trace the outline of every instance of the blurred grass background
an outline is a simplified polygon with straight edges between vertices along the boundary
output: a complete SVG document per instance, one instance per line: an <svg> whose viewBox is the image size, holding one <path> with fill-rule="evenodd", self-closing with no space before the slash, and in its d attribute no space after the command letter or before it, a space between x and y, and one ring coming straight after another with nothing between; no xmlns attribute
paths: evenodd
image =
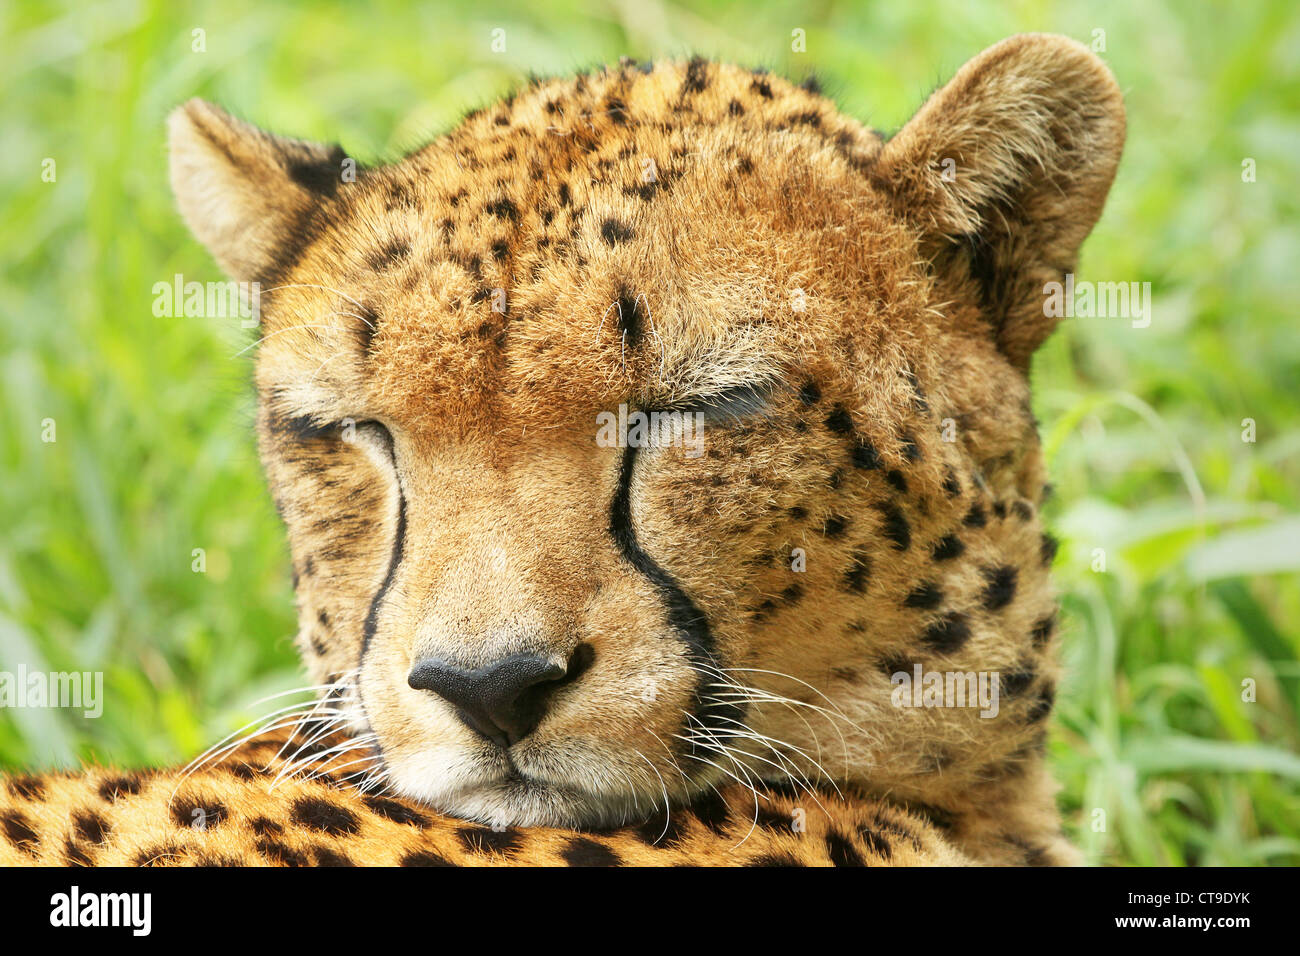
<svg viewBox="0 0 1300 956"><path fill-rule="evenodd" d="M107 703L98 721L62 710L0 710L0 767L47 766L91 759L141 765L184 760L249 717L254 700L301 682L290 640L294 627L286 545L257 468L246 336L233 322L152 316L152 284L178 273L200 281L222 277L174 214L165 172L164 117L173 105L200 94L276 131L340 142L362 162L392 157L515 85L527 72L562 73L616 59L704 53L801 77L814 69L845 111L887 132L899 127L930 91L977 51L1013 32L1050 29L1093 44L1104 30L1105 56L1126 92L1131 134L1107 214L1085 248L1080 279L1152 282L1156 313L1147 330L1117 319L1073 320L1054 337L1035 362L1036 405L1057 491L1048 519L1064 541L1055 568L1063 592L1068 669L1051 748L1070 830L1096 864L1215 864L1300 863L1300 495L1300 337L1297 333L1300 177L1300 17L1293 2L880 4L541 0L516 9L487 0L421 5L393 2L50 3L22 1L3 6L3 263L0 285L0 669L103 670ZM207 573L191 572L192 549L206 549ZM506 53L490 51L492 29L506 30ZM793 29L806 30L806 53L791 52ZM44 159L56 161L56 182L41 181ZM1256 182L1242 182L1244 159L1255 160ZM54 419L57 441L41 441L44 420ZM1246 418L1255 420L1257 442L1241 440ZM1094 571L1095 548L1105 550L1106 571Z"/></svg>

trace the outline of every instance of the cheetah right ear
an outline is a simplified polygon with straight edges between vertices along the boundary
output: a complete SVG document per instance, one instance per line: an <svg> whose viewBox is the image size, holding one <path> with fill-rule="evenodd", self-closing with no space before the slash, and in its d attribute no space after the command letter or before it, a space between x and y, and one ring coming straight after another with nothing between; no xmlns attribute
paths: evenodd
<svg viewBox="0 0 1300 956"><path fill-rule="evenodd" d="M1044 285L1073 270L1080 245L1098 219L1116 171L1126 133L1122 94L1106 65L1085 46L1067 37L1027 33L1002 41L970 60L883 148L871 173L892 198L899 214L919 227L927 255L962 300L978 302L1000 348L1014 365L1026 370L1033 352L1050 333L1057 319L1044 314Z"/></svg>
<svg viewBox="0 0 1300 956"><path fill-rule="evenodd" d="M205 245L225 271L236 280L249 281L265 279L285 250L297 242L313 212L336 194L346 156L340 147L278 137L233 117L201 99L193 99L174 110L169 118L170 181L181 212L192 233Z"/></svg>

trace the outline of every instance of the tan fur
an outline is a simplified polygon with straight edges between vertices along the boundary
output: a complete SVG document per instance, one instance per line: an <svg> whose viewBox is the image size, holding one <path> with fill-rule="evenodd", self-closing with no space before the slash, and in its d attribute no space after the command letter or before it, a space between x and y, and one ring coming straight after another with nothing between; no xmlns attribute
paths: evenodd
<svg viewBox="0 0 1300 956"><path fill-rule="evenodd" d="M851 794L766 791L758 796L739 786L726 787L695 808L653 813L638 825L580 832L550 828L486 827L441 815L416 802L398 797L363 794L327 774L315 780L276 777L307 738L270 737L248 743L233 754L188 778L175 771L121 771L99 767L76 773L11 778L0 791L0 866L344 866L348 865L419 866L614 866L861 866L968 865L931 823L890 805Z"/></svg>
<svg viewBox="0 0 1300 956"><path fill-rule="evenodd" d="M815 94L774 77L701 61L617 69L535 85L399 162L335 182L340 153L257 134L204 103L187 103L172 121L173 182L190 227L237 278L262 281L265 311L257 372L262 457L294 551L304 660L315 682L334 682L350 727L390 792L457 816L513 827L614 826L664 802L687 804L729 780L836 781L854 796L848 815L916 811L943 825L947 846L927 862L1071 863L1041 755L1057 678L1049 549L1038 518L1045 480L1024 370L1054 321L1043 316L1043 282L1067 271L1100 211L1123 145L1123 103L1106 67L1082 46L1057 36L1027 35L1008 39L972 60L887 144ZM630 476L628 532L708 622L710 652L692 660L665 593L617 542L622 449L596 445L596 415L622 404L655 409L757 385L764 409L709 424L702 458L673 447L640 452ZM591 664L553 694L544 721L504 757L439 698L406 685L412 663L431 654L475 667L521 651ZM941 671L1000 672L1005 684L999 716L983 719L976 708L896 708L889 676L914 664ZM689 717L719 694L746 703L739 721L704 723ZM550 862L543 830L515 860ZM690 845L699 862L738 862L707 842ZM367 862L392 859L377 845L358 854ZM806 552L806 572L791 570L794 548Z"/></svg>

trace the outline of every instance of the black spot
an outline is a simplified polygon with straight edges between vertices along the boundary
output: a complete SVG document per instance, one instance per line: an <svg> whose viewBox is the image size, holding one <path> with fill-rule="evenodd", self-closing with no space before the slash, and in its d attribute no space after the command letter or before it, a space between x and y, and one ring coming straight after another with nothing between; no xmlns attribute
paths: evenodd
<svg viewBox="0 0 1300 956"><path fill-rule="evenodd" d="M765 854L750 860L747 865L751 867L778 867L789 868L804 867L803 863L792 855L786 854Z"/></svg>
<svg viewBox="0 0 1300 956"><path fill-rule="evenodd" d="M803 587L796 582L784 589L781 595L782 602L788 605L797 603L803 596Z"/></svg>
<svg viewBox="0 0 1300 956"><path fill-rule="evenodd" d="M617 302L618 324L624 345L629 348L633 348L639 343L642 333L643 310L640 304L640 297L636 296L629 290L623 288L618 293Z"/></svg>
<svg viewBox="0 0 1300 956"><path fill-rule="evenodd" d="M1040 721L1048 717L1054 705L1055 693L1055 687L1047 686L1040 692L1035 702L1026 715L1026 721L1032 723Z"/></svg>
<svg viewBox="0 0 1300 956"><path fill-rule="evenodd" d="M357 307L358 320L360 324L357 331L363 348L368 351L371 347L375 335L378 331L381 320L379 313L368 305L362 305Z"/></svg>
<svg viewBox="0 0 1300 956"><path fill-rule="evenodd" d="M821 94L822 90L821 83L815 75L810 74L801 82L800 87L806 91L815 95Z"/></svg>
<svg viewBox="0 0 1300 956"><path fill-rule="evenodd" d="M821 399L821 392L819 387L815 381L807 381L801 388L799 394L800 401L807 406L811 406L817 404Z"/></svg>
<svg viewBox="0 0 1300 956"><path fill-rule="evenodd" d="M865 865L861 856L850 840L832 827L825 838L827 851L831 861L835 867L861 867Z"/></svg>
<svg viewBox="0 0 1300 956"><path fill-rule="evenodd" d="M913 436L908 433L901 437L902 452L907 461L914 462L919 461L922 457L921 451Z"/></svg>
<svg viewBox="0 0 1300 956"><path fill-rule="evenodd" d="M895 505L887 504L880 508L884 518L884 526L882 530L885 537L891 541L895 550L904 551L910 547L910 526L902 512Z"/></svg>
<svg viewBox="0 0 1300 956"><path fill-rule="evenodd" d="M624 125L627 123L628 115L625 102L617 96L609 96L605 102L605 110L611 121L617 125Z"/></svg>
<svg viewBox="0 0 1300 956"><path fill-rule="evenodd" d="M325 867L352 867L356 864L345 854L325 846L317 845L312 848L316 866Z"/></svg>
<svg viewBox="0 0 1300 956"><path fill-rule="evenodd" d="M960 482L954 470L950 468L947 471L944 483L943 488L948 497L953 498L959 496L962 490Z"/></svg>
<svg viewBox="0 0 1300 956"><path fill-rule="evenodd" d="M999 685L1000 693L1007 697L1015 697L1024 691L1035 679L1037 675L1033 668L1023 665L1019 665L1016 670L1001 674L999 678Z"/></svg>
<svg viewBox="0 0 1300 956"><path fill-rule="evenodd" d="M514 222L519 222L519 211L515 203L509 197L501 197L487 203L484 208L486 212L496 217Z"/></svg>
<svg viewBox="0 0 1300 956"><path fill-rule="evenodd" d="M1016 499L1012 504L1012 512L1019 518L1024 521L1028 521L1032 518L1033 512L1029 503L1024 499Z"/></svg>
<svg viewBox="0 0 1300 956"><path fill-rule="evenodd" d="M904 602L904 607L922 609L934 609L942 603L943 597L941 589L932 582L925 582L911 591Z"/></svg>
<svg viewBox="0 0 1300 956"><path fill-rule="evenodd" d="M994 513L998 519L1005 519L1007 514L1007 508L1005 503L1001 501L994 501L993 508Z"/></svg>
<svg viewBox="0 0 1300 956"><path fill-rule="evenodd" d="M853 555L853 562L850 567L845 573L845 582L849 590L855 593L862 593L865 589L870 574L871 564L868 554L863 550L856 550Z"/></svg>
<svg viewBox="0 0 1300 956"><path fill-rule="evenodd" d="M823 529L823 533L826 537L834 539L842 536L847 528L849 523L849 519L845 517L837 515L832 515L826 519Z"/></svg>
<svg viewBox="0 0 1300 956"><path fill-rule="evenodd" d="M640 184L639 186L626 186L622 188L625 195L635 195L643 200L648 201L652 200L660 185L661 181L657 179L652 181Z"/></svg>
<svg viewBox="0 0 1300 956"><path fill-rule="evenodd" d="M360 820L352 811L324 799L312 797L305 797L297 800L293 806L291 815L294 822L310 829L336 836L355 834L360 828Z"/></svg>
<svg viewBox="0 0 1300 956"><path fill-rule="evenodd" d="M290 867L305 867L311 865L310 861L306 856L277 840L270 838L262 837L255 841L255 848L259 855L268 861L278 863Z"/></svg>
<svg viewBox="0 0 1300 956"><path fill-rule="evenodd" d="M390 240L367 257L367 263L378 272L390 269L398 265L410 255L410 244L405 240Z"/></svg>
<svg viewBox="0 0 1300 956"><path fill-rule="evenodd" d="M508 242L504 239L498 239L492 243L491 248L493 258L497 261L502 261L508 258L509 254L509 247Z"/></svg>
<svg viewBox="0 0 1300 956"><path fill-rule="evenodd" d="M783 811L778 810L766 803L761 803L754 812L756 825L765 830L776 833L792 833L793 816Z"/></svg>
<svg viewBox="0 0 1300 956"><path fill-rule="evenodd" d="M228 817L228 811L224 805L215 800L194 797L188 794L176 797L171 803L171 816L177 827L207 830L220 826Z"/></svg>
<svg viewBox="0 0 1300 956"><path fill-rule="evenodd" d="M935 561L941 561L950 560L960 556L965 550L965 545L957 536L950 534L939 540L935 545L932 552L932 556Z"/></svg>
<svg viewBox="0 0 1300 956"><path fill-rule="evenodd" d="M980 503L976 502L971 507L963 520L964 525L971 527L984 527L987 523L987 515L984 509Z"/></svg>
<svg viewBox="0 0 1300 956"><path fill-rule="evenodd" d="M707 61L700 57L696 57L689 60L686 76L682 86L682 95L697 93L703 91L708 85Z"/></svg>
<svg viewBox="0 0 1300 956"><path fill-rule="evenodd" d="M31 800L41 799L45 793L45 787L42 781L35 777L28 775L20 775L9 779L8 786L11 792L18 797Z"/></svg>
<svg viewBox="0 0 1300 956"><path fill-rule="evenodd" d="M686 829L682 822L680 814L670 814L666 821L661 817L653 817L638 826L636 832L639 837L647 844L661 848L669 848L680 844L686 836Z"/></svg>
<svg viewBox="0 0 1300 956"><path fill-rule="evenodd" d="M144 784L137 778L122 776L108 778L99 785L98 793L102 799L111 802L122 796L127 796L139 793Z"/></svg>
<svg viewBox="0 0 1300 956"><path fill-rule="evenodd" d="M92 866L94 863L92 856L84 849L76 844L72 839L67 839L64 846L65 854L65 858L69 866Z"/></svg>
<svg viewBox="0 0 1300 956"><path fill-rule="evenodd" d="M726 826L730 818L730 807L716 791L712 791L697 800L690 808L701 822L712 831L720 835L724 835L726 831Z"/></svg>
<svg viewBox="0 0 1300 956"><path fill-rule="evenodd" d="M1056 616L1055 613L1037 621L1034 625L1031 634L1032 641L1034 648L1041 648L1049 641L1056 625Z"/></svg>
<svg viewBox="0 0 1300 956"><path fill-rule="evenodd" d="M582 867L609 867L622 865L622 859L605 845L586 837L578 837L571 840L560 854L567 866Z"/></svg>
<svg viewBox="0 0 1300 956"><path fill-rule="evenodd" d="M831 413L825 420L825 424L831 431L842 434L850 434L853 430L853 425L851 417L846 409L842 405L836 404Z"/></svg>
<svg viewBox="0 0 1300 956"><path fill-rule="evenodd" d="M371 811L391 821L420 828L427 827L429 822L425 816L413 809L397 801L375 796L366 796L363 801Z"/></svg>
<svg viewBox="0 0 1300 956"><path fill-rule="evenodd" d="M793 520L804 520L808 515L807 509L801 506L794 506L789 508L787 513Z"/></svg>
<svg viewBox="0 0 1300 956"><path fill-rule="evenodd" d="M310 191L322 196L332 196L336 195L342 172L342 162L347 158L341 147L336 145L331 150L329 156L322 160L299 162L291 162L287 165L286 172L292 181Z"/></svg>
<svg viewBox="0 0 1300 956"><path fill-rule="evenodd" d="M517 829L508 827L500 830L485 828L465 828L457 832L463 845L469 852L481 854L492 852L508 854L518 849L521 843L521 835Z"/></svg>
<svg viewBox="0 0 1300 956"><path fill-rule="evenodd" d="M859 440L855 445L852 452L852 461L855 467L866 470L874 470L881 467L882 460L874 445L865 440Z"/></svg>
<svg viewBox="0 0 1300 956"><path fill-rule="evenodd" d="M878 661L878 666L881 672L887 677L892 678L894 674L904 673L910 676L914 673L914 666L912 661L897 655L888 655Z"/></svg>
<svg viewBox="0 0 1300 956"><path fill-rule="evenodd" d="M961 648L970 637L970 630L966 618L961 613L953 612L933 624L925 631L922 640L927 646L938 653L947 654L952 653Z"/></svg>
<svg viewBox="0 0 1300 956"><path fill-rule="evenodd" d="M906 494L908 490L908 486L905 478L901 472L895 469L891 469L886 475L886 481L900 493Z"/></svg>
<svg viewBox="0 0 1300 956"><path fill-rule="evenodd" d="M994 611L1003 608L1011 602L1015 595L1017 580L1017 572L1015 568L1004 566L983 569L987 584L983 593L983 605L987 610Z"/></svg>
<svg viewBox="0 0 1300 956"><path fill-rule="evenodd" d="M634 231L629 225L611 217L604 220L600 230L603 240L612 247L617 243L626 241L634 237Z"/></svg>
<svg viewBox="0 0 1300 956"><path fill-rule="evenodd" d="M751 89L765 99L772 99L773 95L770 84L767 80L759 78L755 78L751 84Z"/></svg>
<svg viewBox="0 0 1300 956"><path fill-rule="evenodd" d="M0 815L0 825L10 843L18 849L34 857L38 855L40 843L40 837L36 830L32 827L28 818L18 811L7 811Z"/></svg>
<svg viewBox="0 0 1300 956"><path fill-rule="evenodd" d="M792 125L806 125L815 128L821 127L821 114L815 110L807 110L793 114L788 118L788 122Z"/></svg>
<svg viewBox="0 0 1300 956"><path fill-rule="evenodd" d="M828 477L828 484L831 489L838 489L842 486L844 472L842 470L837 468Z"/></svg>
<svg viewBox="0 0 1300 956"><path fill-rule="evenodd" d="M409 853L401 858L399 865L405 867L456 867L456 864L433 852L421 850Z"/></svg>
<svg viewBox="0 0 1300 956"><path fill-rule="evenodd" d="M866 824L862 824L857 827L859 836L868 846L871 851L886 860L892 859L892 846L883 833L878 832Z"/></svg>
<svg viewBox="0 0 1300 956"><path fill-rule="evenodd" d="M145 848L135 854L130 864L137 867L173 865L177 860L184 859L185 855L184 849L173 843L166 842Z"/></svg>
<svg viewBox="0 0 1300 956"><path fill-rule="evenodd" d="M956 823L954 813L945 809L931 805L920 803L908 805L907 809L926 819L934 826L943 830L950 830Z"/></svg>
<svg viewBox="0 0 1300 956"><path fill-rule="evenodd" d="M1043 533L1040 548L1041 559L1044 566L1050 566L1055 559L1059 548L1059 542L1051 533Z"/></svg>
<svg viewBox="0 0 1300 956"><path fill-rule="evenodd" d="M112 828L102 816L92 811L82 811L75 814L74 819L75 830L79 838L93 844L103 843Z"/></svg>
<svg viewBox="0 0 1300 956"><path fill-rule="evenodd" d="M558 190L558 200L561 206L567 206L571 204L571 195L568 183L562 183Z"/></svg>
<svg viewBox="0 0 1300 956"><path fill-rule="evenodd" d="M745 111L743 106L737 99L732 99L728 107L728 112L733 116L739 116L743 115Z"/></svg>
<svg viewBox="0 0 1300 956"><path fill-rule="evenodd" d="M270 819L264 816L259 816L250 820L248 824L253 833L258 836L265 837L277 836L283 832L283 826L277 822Z"/></svg>

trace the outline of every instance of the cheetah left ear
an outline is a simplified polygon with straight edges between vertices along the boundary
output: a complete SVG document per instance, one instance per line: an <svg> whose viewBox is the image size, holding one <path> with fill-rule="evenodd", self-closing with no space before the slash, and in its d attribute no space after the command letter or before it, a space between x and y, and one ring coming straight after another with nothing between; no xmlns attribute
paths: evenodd
<svg viewBox="0 0 1300 956"><path fill-rule="evenodd" d="M1073 270L1080 245L1098 220L1116 171L1125 136L1125 118L1121 92L1105 64L1083 45L1062 36L1025 33L1000 42L971 60L884 146L872 175L894 200L899 214L917 224L924 236L924 246L936 269L981 305L1003 352L1018 367L1027 370L1031 355L1053 329L1057 319L1044 315L1044 285Z"/></svg>
<svg viewBox="0 0 1300 956"><path fill-rule="evenodd" d="M340 147L275 136L237 119L216 106L194 98L173 111L169 118L170 181L181 212L192 233L204 244L231 278L247 281L264 279L287 249L299 242L313 213L336 194L345 155Z"/></svg>

